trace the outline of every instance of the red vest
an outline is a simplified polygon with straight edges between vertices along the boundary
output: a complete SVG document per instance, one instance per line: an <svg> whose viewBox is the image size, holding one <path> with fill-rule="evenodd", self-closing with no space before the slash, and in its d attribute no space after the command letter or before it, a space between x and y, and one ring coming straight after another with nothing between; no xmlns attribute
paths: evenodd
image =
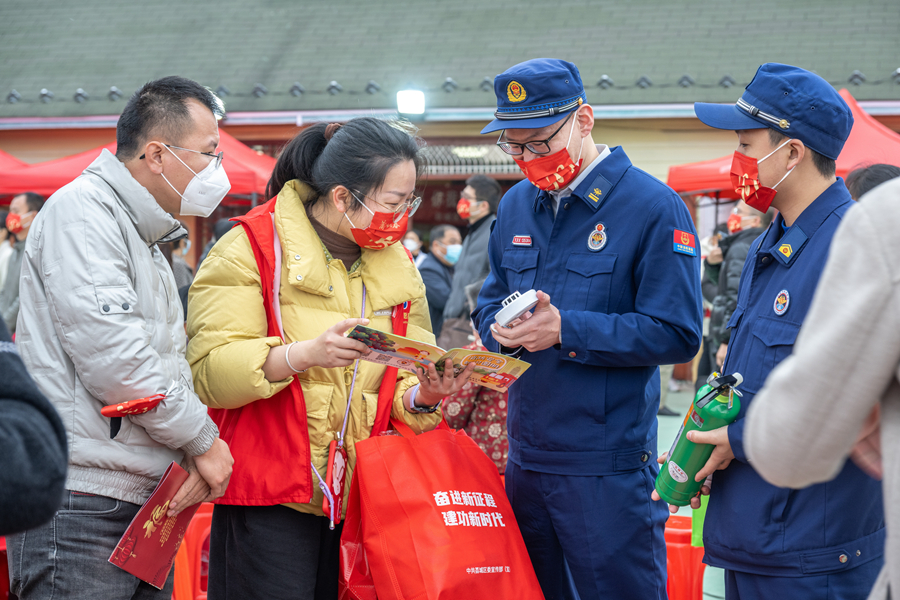
<svg viewBox="0 0 900 600"><path fill-rule="evenodd" d="M224 495L215 502L222 504L252 506L264 506L291 503L305 504L311 502L313 489L309 435L305 402L299 379L294 376L289 386L272 397L255 401L235 409L209 409L209 414L220 430L220 438L228 444L235 461L229 485ZM277 197L251 210L247 215L233 219L243 226L254 254L261 280L261 290L267 318L268 336L280 336L280 331L273 309L273 285L275 277L275 240L272 217ZM377 412L371 435L376 435L388 429L397 378L397 368L387 368L379 390ZM410 306L410 302L394 307L392 314L392 330L399 335L406 335Z"/></svg>

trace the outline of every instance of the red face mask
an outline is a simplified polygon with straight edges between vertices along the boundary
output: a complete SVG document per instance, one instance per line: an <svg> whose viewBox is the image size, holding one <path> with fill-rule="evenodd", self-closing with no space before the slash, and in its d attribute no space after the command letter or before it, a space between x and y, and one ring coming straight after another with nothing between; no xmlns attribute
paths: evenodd
<svg viewBox="0 0 900 600"><path fill-rule="evenodd" d="M568 151L568 146L577 121L573 121L566 147L555 153L546 155L540 155L529 161L514 159L516 163L528 179L538 188L545 191L555 191L565 188L577 175L583 163L581 156L584 140L582 136L582 144L577 165Z"/></svg>
<svg viewBox="0 0 900 600"><path fill-rule="evenodd" d="M15 213L8 213L5 224L7 229L13 234L17 234L21 232L23 228L21 221L21 216Z"/></svg>
<svg viewBox="0 0 900 600"><path fill-rule="evenodd" d="M726 223L729 233L733 234L738 232L742 230L742 216L738 214L731 214L728 218Z"/></svg>
<svg viewBox="0 0 900 600"><path fill-rule="evenodd" d="M758 164L764 161L791 141L790 138L773 151L761 159L754 159L737 151L734 153L730 177L736 193L739 193L747 205L761 212L768 211L776 194L776 188L793 170L787 172L778 183L771 187L762 186L759 181Z"/></svg>
<svg viewBox="0 0 900 600"><path fill-rule="evenodd" d="M373 215L371 223L365 228L356 228L346 213L345 214L351 226L351 233L356 243L362 248L377 250L383 249L401 240L405 234L408 226L408 211L394 224L394 214L385 212L374 212L354 195L355 199L367 210Z"/></svg>
<svg viewBox="0 0 900 600"><path fill-rule="evenodd" d="M470 217L471 213L471 201L466 198L461 198L458 202L456 209L458 214L462 219L466 220Z"/></svg>
<svg viewBox="0 0 900 600"><path fill-rule="evenodd" d="M21 233L27 226L22 223L22 219L23 215L18 215L20 214L9 212L6 218L6 228L14 235ZM27 213L25 216L32 213Z"/></svg>

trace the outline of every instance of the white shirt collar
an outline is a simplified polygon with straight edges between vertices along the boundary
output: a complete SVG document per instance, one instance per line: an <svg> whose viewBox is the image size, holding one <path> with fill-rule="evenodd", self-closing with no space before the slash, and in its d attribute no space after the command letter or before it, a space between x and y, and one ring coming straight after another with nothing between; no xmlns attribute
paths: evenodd
<svg viewBox="0 0 900 600"><path fill-rule="evenodd" d="M598 144L595 146L600 155L594 159L591 163L582 167L578 175L567 187L557 191L550 191L551 196L557 201L561 198L569 197L573 192L591 172L594 166L611 154L609 147L604 144Z"/></svg>

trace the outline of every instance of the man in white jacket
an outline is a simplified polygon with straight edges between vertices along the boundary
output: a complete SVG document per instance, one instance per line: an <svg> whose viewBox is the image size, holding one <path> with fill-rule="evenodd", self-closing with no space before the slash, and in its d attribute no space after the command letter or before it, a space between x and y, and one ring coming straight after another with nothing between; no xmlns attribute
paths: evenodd
<svg viewBox="0 0 900 600"><path fill-rule="evenodd" d="M171 502L170 516L197 502L215 499L223 494L231 474L232 456L193 390L191 372L186 361L182 311L172 272L156 244L180 239L187 234L172 214L208 216L230 188L218 153L217 117L222 116L221 102L203 86L181 77L169 77L146 84L129 100L118 123L116 156L104 151L82 175L53 195L33 222L22 265L17 340L19 351L31 375L62 416L70 449L66 490L61 508L48 524L8 538L12 590L21 600L41 598L140 599L171 598L173 575L161 591L107 562L117 542L170 463L176 460L189 470L190 477ZM164 393L161 404L143 414L111 419L101 416L101 407Z"/></svg>

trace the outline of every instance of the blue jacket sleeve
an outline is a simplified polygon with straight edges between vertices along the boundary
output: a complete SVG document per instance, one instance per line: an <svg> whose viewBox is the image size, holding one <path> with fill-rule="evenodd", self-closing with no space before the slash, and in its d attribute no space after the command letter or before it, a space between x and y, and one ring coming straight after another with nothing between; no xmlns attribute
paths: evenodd
<svg viewBox="0 0 900 600"><path fill-rule="evenodd" d="M673 251L674 230L681 230L696 235L689 213L681 200L674 193L661 199L648 212L644 225L638 252L632 264L635 290L634 312L622 314L606 314L584 311L561 311L561 340L560 359L585 364L608 367L627 367L678 364L692 360L699 348L702 338L702 297L699 272L700 258Z"/></svg>
<svg viewBox="0 0 900 600"><path fill-rule="evenodd" d="M744 447L744 430L746 419L742 417L729 424L727 429L729 442L736 460L747 463L748 459Z"/></svg>

